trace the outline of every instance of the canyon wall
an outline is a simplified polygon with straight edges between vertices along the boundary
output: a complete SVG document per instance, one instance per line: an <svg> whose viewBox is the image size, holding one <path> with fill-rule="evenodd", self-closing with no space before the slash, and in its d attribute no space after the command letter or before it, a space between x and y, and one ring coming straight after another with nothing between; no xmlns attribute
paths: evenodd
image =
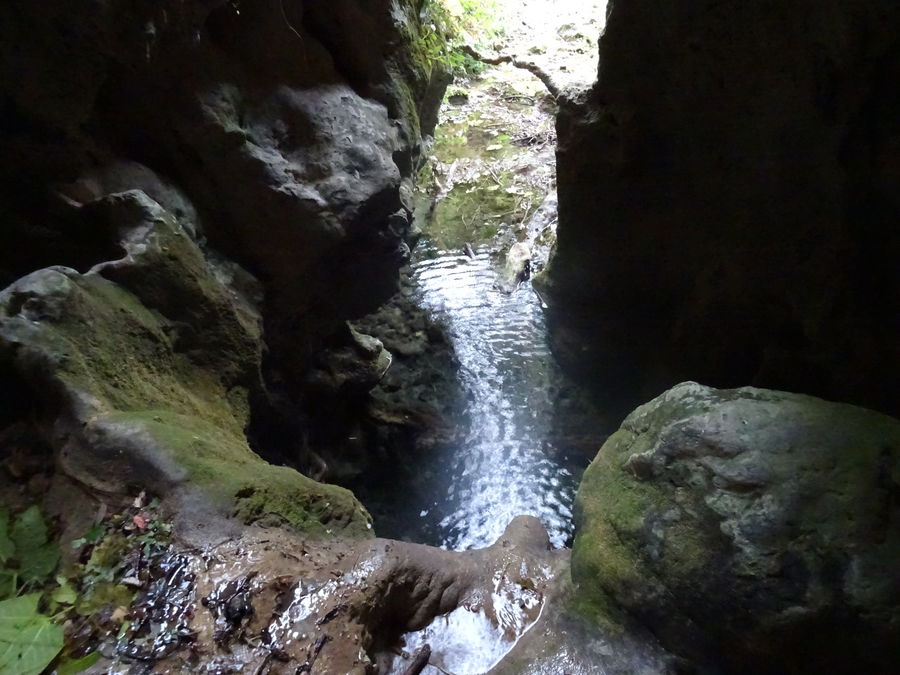
<svg viewBox="0 0 900 675"><path fill-rule="evenodd" d="M102 491L127 492L141 488L190 500L204 494L216 513L260 521L365 534L370 527L365 511L348 492L316 484L290 469L266 465L249 447L245 431L271 456L303 465L307 444L299 432L313 400L334 402L374 384L390 360L379 342L348 330L345 321L377 307L395 291L398 267L408 259L412 182L424 137L433 127L447 77L424 46L427 16L418 0L336 0L328 3L273 0L26 2L15 0L0 7L0 165L5 179L0 187L0 296L0 367L4 388L0 427L30 423L49 440L65 473Z"/></svg>
<svg viewBox="0 0 900 675"><path fill-rule="evenodd" d="M610 2L607 27L600 43L599 79L591 91L564 102L559 119L559 247L544 283L549 294L557 355L584 379L626 409L685 378L719 386L755 385L805 392L897 413L900 376L900 231L897 226L900 209L900 100L896 83L900 74L900 6L887 0L797 0L755 3L642 0Z"/></svg>

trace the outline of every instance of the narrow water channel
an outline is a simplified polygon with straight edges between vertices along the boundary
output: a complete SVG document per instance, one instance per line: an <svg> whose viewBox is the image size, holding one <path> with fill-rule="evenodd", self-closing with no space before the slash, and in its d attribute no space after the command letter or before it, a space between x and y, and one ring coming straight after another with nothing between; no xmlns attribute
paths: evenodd
<svg viewBox="0 0 900 675"><path fill-rule="evenodd" d="M378 534L459 550L491 545L516 515L531 514L542 520L555 547L563 547L572 539L574 494L581 473L602 442L606 424L559 368L549 348L542 302L527 278L517 284L506 260L511 249L528 258L533 271L539 270L555 237L555 102L541 82L525 69L504 65L458 80L449 88L429 160L435 186L428 218L404 285L403 312L440 328L456 363L442 370L444 383L412 398L438 411L451 432L428 452L409 459L410 466L385 469L385 482L396 480L395 494L373 494L369 486L353 486L373 512ZM547 1L503 2L493 4L505 13L507 51L538 62L564 87L591 83L596 73L596 37L601 29L604 3L557 2L552 20L546 20ZM410 372L422 372L410 363Z"/></svg>
<svg viewBox="0 0 900 675"><path fill-rule="evenodd" d="M554 547L570 544L573 529L572 506L579 476L604 440L607 424L586 395L563 374L550 351L542 301L528 280L509 285L502 263L503 255L492 242L482 243L469 251L436 248L426 233L406 274L402 303L413 307L404 314L426 317L426 325L440 327L440 350L452 353L452 360L424 354L423 360L438 358L440 386L432 387L407 379L399 386L416 391L415 400L441 412L442 439L419 452L407 452L381 468L382 474L353 487L375 516L375 530L382 536L428 544L458 551L492 545L515 516L526 514L538 517L547 529ZM536 245L532 256L539 267L547 249ZM533 220L546 223L544 210ZM415 363L405 366L419 373Z"/></svg>
<svg viewBox="0 0 900 675"><path fill-rule="evenodd" d="M554 403L564 383L547 344L541 302L527 281L510 293L497 288L498 277L488 246L481 246L472 257L458 253L429 250L412 269L418 304L445 327L460 365L459 378L467 400L468 435L456 446L447 448L448 456L439 459L443 469L436 477L432 500L422 503L419 515L437 544L449 549L460 550L492 544L515 515L528 514L539 517L547 527L554 545L563 546L571 534L573 496L578 465L569 460L565 448L554 441Z"/></svg>

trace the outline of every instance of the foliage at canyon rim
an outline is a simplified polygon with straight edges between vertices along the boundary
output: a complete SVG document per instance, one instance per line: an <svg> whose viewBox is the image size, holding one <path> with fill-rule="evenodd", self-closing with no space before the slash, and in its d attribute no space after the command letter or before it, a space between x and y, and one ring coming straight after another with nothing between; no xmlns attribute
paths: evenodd
<svg viewBox="0 0 900 675"><path fill-rule="evenodd" d="M414 43L431 62L441 64L456 76L480 75L486 66L461 48L465 44L471 44L481 48L489 48L505 33L500 17L500 9L497 0L424 0L420 15L425 29Z"/></svg>

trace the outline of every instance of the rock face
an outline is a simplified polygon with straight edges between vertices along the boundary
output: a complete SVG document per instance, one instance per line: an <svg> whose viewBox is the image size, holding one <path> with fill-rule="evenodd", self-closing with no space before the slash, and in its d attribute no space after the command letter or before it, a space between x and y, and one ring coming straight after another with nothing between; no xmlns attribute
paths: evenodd
<svg viewBox="0 0 900 675"><path fill-rule="evenodd" d="M303 662L312 666L311 672L336 673L408 672L409 660L397 655L400 635L425 628L437 616L455 611L464 615L476 636L482 626L508 649L540 616L545 597L558 593L556 576L565 563L565 551L550 551L546 532L536 519L525 516L515 519L492 547L460 553L384 539L340 545L315 546L308 555L305 543L275 535L262 545L248 532L243 540L218 547L214 554L236 563L215 567L198 579L192 628L202 646L201 664L221 668L263 669L285 675L304 671ZM220 591L242 577L248 581L251 610L243 626L230 626L221 613L199 607L198 598L228 597ZM183 649L160 666L171 672L192 668L194 649ZM269 643L280 650L279 658L272 659L268 649L258 649L241 635L268 635ZM231 629L227 642L213 637L223 625ZM435 652L446 646L434 641ZM408 643L404 651L415 652ZM439 653L432 662L441 663Z"/></svg>
<svg viewBox="0 0 900 675"><path fill-rule="evenodd" d="M3 7L4 127L16 130L3 141L4 170L14 178L7 199L16 237L26 237L33 246L48 238L60 251L36 250L8 272L6 282L45 263L75 263L67 237L82 238L57 222L71 207L124 189L145 189L152 198L159 182L153 172L177 183L190 201L177 206L200 218L202 236L260 278L267 291L264 317L271 368L292 378L305 370L324 338L346 317L369 310L394 291L397 268L409 252L403 240L409 226L409 211L404 202L420 141L420 114L432 116L424 102L440 74L414 58L420 18L414 2L286 2L259 0L237 4L216 0L188 5L176 1L144 4L54 2L39 11L27 2L8 3ZM122 167L121 156L153 169Z"/></svg>
<svg viewBox="0 0 900 675"><path fill-rule="evenodd" d="M732 672L887 672L900 658L900 578L897 573L900 545L900 422L879 413L809 397L752 388L721 391L685 382L634 411L604 446L586 472L577 497L577 533L573 553L573 579L595 610L611 602L638 617L673 651Z"/></svg>
<svg viewBox="0 0 900 675"><path fill-rule="evenodd" d="M124 494L143 489L167 498L184 523L195 524L214 516L308 531L338 531L348 535L366 535L371 528L367 512L347 490L317 483L289 468L272 466L251 451L243 432L249 419L248 393L259 386L261 351L259 315L234 284L222 282L226 272L239 273L241 268L211 265L175 217L142 192L136 190L111 195L90 205L89 218L119 226L125 258L97 265L85 274L60 266L42 269L25 276L0 293L0 359L33 388L46 411L45 430L57 454L57 464L66 475L103 494Z"/></svg>
<svg viewBox="0 0 900 675"><path fill-rule="evenodd" d="M641 393L629 392L627 407L685 378L720 386L756 385L810 393L898 414L897 383L900 379L900 269L898 255L900 105L894 84L900 72L900 7L890 0L845 0L715 4L696 1L612 0L600 49L599 81L588 94L564 104L559 119L559 242L552 270L545 280L554 317L557 352L578 371L621 392L624 383L636 382Z"/></svg>
<svg viewBox="0 0 900 675"><path fill-rule="evenodd" d="M0 7L0 164L5 178L0 190L0 287L10 285L0 298L0 374L30 385L35 406L68 474L98 489L127 492L139 486L182 500L203 497L211 512L300 528L366 533L369 516L348 492L311 482L292 470L267 465L249 448L245 430L267 456L296 461L304 445L299 431L312 399L354 395L375 383L390 361L378 341L349 331L345 320L371 310L395 290L398 267L407 259L412 175L447 80L422 49L427 15L416 0L308 2L283 0L122 2L53 0L40 6L15 0Z"/></svg>

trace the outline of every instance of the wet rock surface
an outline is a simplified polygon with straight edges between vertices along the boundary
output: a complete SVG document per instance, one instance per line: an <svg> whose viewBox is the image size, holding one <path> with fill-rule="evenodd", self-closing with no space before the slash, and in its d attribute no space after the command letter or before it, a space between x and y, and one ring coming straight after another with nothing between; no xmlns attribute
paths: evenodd
<svg viewBox="0 0 900 675"><path fill-rule="evenodd" d="M536 620L547 597L559 585L555 577L565 566L565 553L549 551L545 531L535 519L516 519L493 547L460 555L419 545L378 539L361 545L343 540L298 539L279 531L250 530L223 542L196 542L199 546L182 554L190 574L190 620L187 628L191 637L172 652L149 660L154 672L175 673L187 668L214 671L243 670L278 673L314 672L327 673L404 672L404 634L414 634L430 625L436 616L462 612L479 621L479 629L496 638L494 662L499 661ZM125 645L94 671L127 673L138 660ZM460 658L432 639L431 659ZM465 668L458 672L482 672Z"/></svg>
<svg viewBox="0 0 900 675"><path fill-rule="evenodd" d="M407 268L401 271L401 291L377 312L353 323L357 327L378 336L392 356L391 367L367 397L361 415L362 422L357 432L364 445L362 462L367 468L347 484L372 510L381 535L402 538L409 536L403 503L398 504L396 486L403 485L405 501L423 501L427 499L424 476L435 457L468 433L468 422L458 414L464 407L464 392L458 380L459 362L449 340L446 327L424 310L416 300L414 286Z"/></svg>
<svg viewBox="0 0 900 675"><path fill-rule="evenodd" d="M133 607L119 611L132 621L117 637L114 632L102 643L102 658L88 673L180 672L363 673L451 672L457 675L492 673L672 673L672 659L644 632L588 629L581 619L564 611L571 588L568 581L569 552L550 549L546 531L534 517L516 518L492 546L459 554L414 544L378 539L366 542L298 537L278 530L249 529L223 540L213 532L173 545L170 554L159 557L152 572L161 574L137 594Z"/></svg>
<svg viewBox="0 0 900 675"><path fill-rule="evenodd" d="M897 414L896 382L900 380L897 216L897 99L889 82L897 80L899 8L889 0L844 0L814 4L798 1L769 5L611 1L600 48L599 81L589 93L564 103L558 122L560 218L558 254L546 286L554 319L556 351L576 373L588 373L600 392L615 391L626 409L685 378L720 386L754 385L805 392Z"/></svg>
<svg viewBox="0 0 900 675"><path fill-rule="evenodd" d="M900 514L896 497L900 486L900 422L879 413L799 395L756 389L717 390L685 382L634 411L605 445L586 472L577 497L577 532L573 555L573 577L580 593L600 612L611 602L638 617L673 651L731 672L888 672L900 657L897 649L900 594L895 565L900 547Z"/></svg>

